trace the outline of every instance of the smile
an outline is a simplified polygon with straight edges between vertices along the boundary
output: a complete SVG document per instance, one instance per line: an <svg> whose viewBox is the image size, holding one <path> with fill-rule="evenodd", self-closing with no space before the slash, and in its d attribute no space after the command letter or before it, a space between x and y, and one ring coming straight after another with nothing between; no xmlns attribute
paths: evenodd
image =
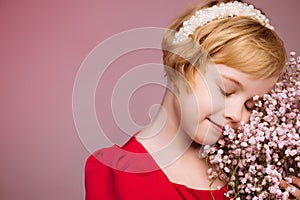
<svg viewBox="0 0 300 200"><path fill-rule="evenodd" d="M216 123L208 118L208 119L211 123L213 128L215 129L223 135L224 127Z"/></svg>

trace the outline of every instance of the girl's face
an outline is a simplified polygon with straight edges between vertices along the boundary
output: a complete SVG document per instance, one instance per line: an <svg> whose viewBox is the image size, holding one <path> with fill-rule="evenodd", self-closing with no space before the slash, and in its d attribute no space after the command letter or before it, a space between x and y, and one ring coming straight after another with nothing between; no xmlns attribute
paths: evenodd
<svg viewBox="0 0 300 200"><path fill-rule="evenodd" d="M226 124L233 128L237 128L241 121L248 122L251 110L254 106L253 96L257 95L261 96L269 91L277 81L278 77L265 78L261 79L257 79L248 74L242 72L222 64L217 64L215 65L209 65L204 76L200 74L196 74L196 86L193 90L193 93L188 94L184 91L180 91L179 97L180 117L180 129L191 136L198 144L214 144L222 135L222 130Z"/></svg>

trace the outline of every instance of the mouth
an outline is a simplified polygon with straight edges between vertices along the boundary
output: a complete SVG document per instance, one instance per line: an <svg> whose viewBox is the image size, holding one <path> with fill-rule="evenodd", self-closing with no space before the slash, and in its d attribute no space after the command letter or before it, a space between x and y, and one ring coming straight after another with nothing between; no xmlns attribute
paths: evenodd
<svg viewBox="0 0 300 200"><path fill-rule="evenodd" d="M208 118L207 118L211 123L213 128L219 132L223 135L223 133L225 129L225 127L220 125Z"/></svg>

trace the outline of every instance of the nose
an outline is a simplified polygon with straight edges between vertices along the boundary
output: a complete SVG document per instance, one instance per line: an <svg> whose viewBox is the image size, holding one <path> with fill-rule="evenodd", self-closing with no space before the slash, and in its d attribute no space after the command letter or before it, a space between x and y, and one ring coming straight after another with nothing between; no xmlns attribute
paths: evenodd
<svg viewBox="0 0 300 200"><path fill-rule="evenodd" d="M232 101L227 101L226 104L224 115L226 122L230 124L233 127L237 127L240 123L242 121L247 122L250 114L248 110L247 111L244 105L244 102Z"/></svg>

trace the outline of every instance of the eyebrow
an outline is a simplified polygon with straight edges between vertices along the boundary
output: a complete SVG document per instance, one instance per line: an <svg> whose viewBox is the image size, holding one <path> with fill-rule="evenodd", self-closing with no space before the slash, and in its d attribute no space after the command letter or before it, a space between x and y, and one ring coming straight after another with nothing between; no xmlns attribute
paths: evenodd
<svg viewBox="0 0 300 200"><path fill-rule="evenodd" d="M225 75L222 75L222 77L234 83L240 87L243 88L243 85L238 81L232 78Z"/></svg>

